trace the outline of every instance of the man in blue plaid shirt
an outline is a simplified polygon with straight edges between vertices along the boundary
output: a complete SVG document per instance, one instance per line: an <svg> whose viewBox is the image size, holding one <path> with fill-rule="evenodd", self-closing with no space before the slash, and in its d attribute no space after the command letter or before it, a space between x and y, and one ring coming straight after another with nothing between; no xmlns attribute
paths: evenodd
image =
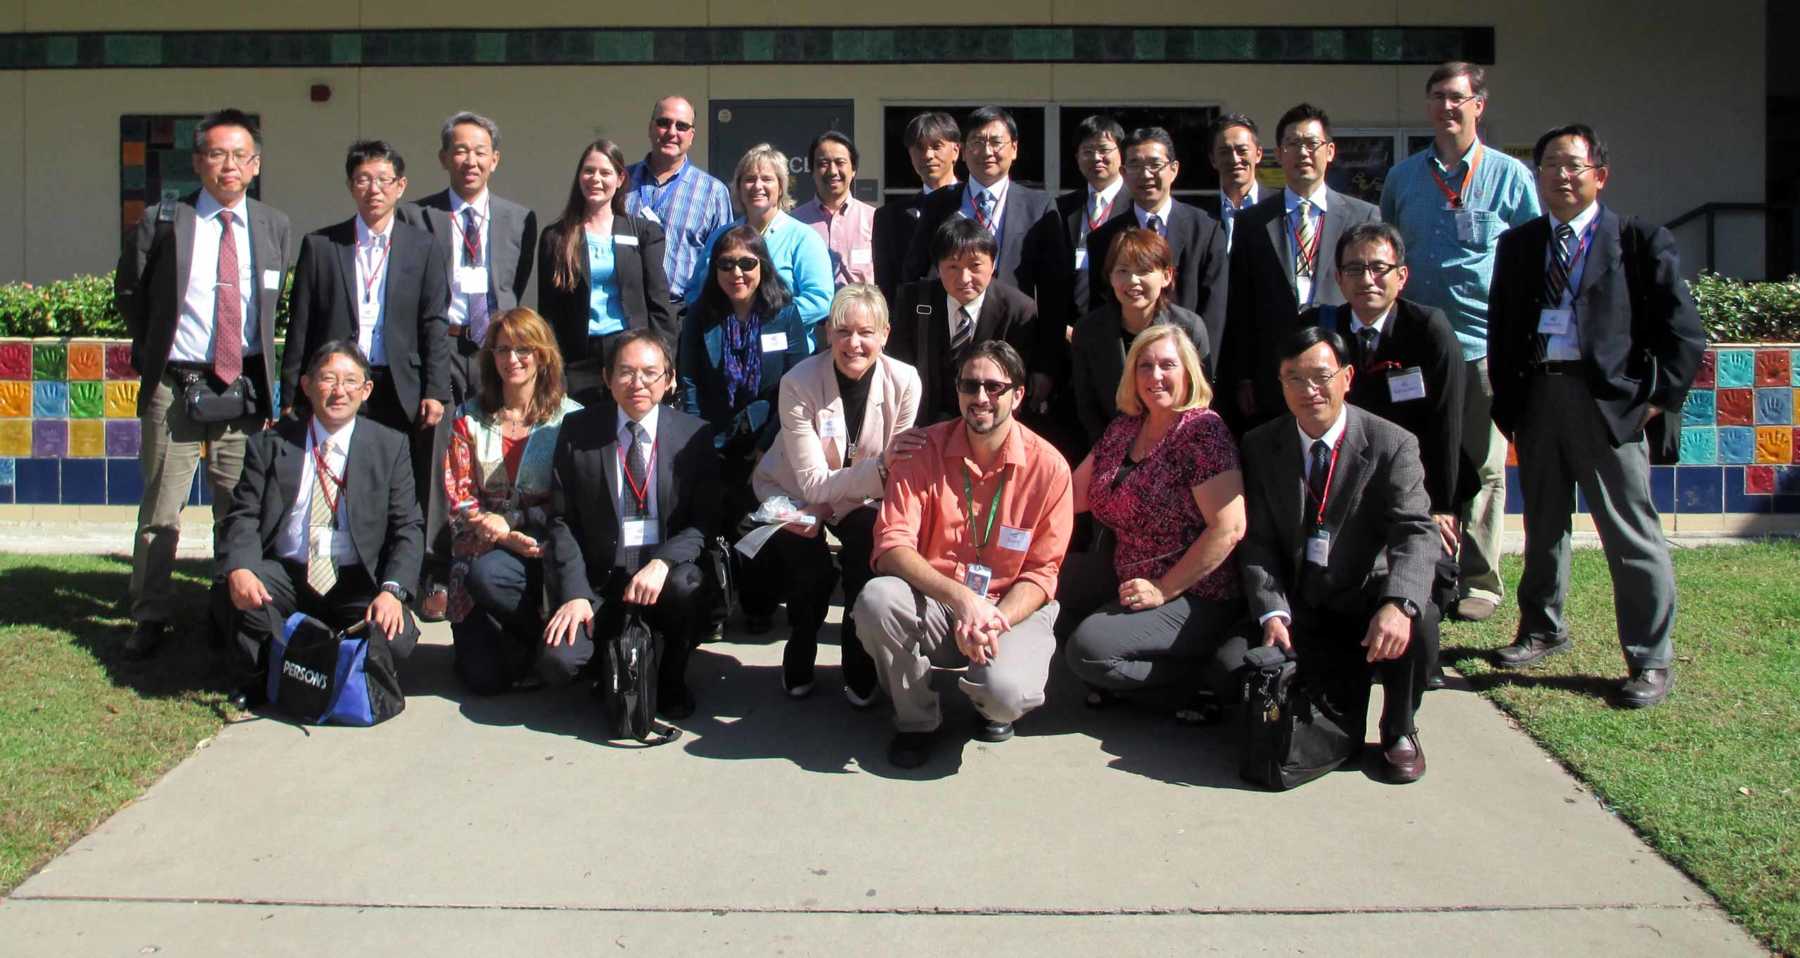
<svg viewBox="0 0 1800 958"><path fill-rule="evenodd" d="M707 254L704 245L708 236L733 219L729 194L724 184L686 160L695 138L695 114L692 105L682 96L670 95L655 102L648 132L651 148L644 160L628 166L627 212L659 221L666 234L665 267L672 303L685 303L689 287Z"/></svg>

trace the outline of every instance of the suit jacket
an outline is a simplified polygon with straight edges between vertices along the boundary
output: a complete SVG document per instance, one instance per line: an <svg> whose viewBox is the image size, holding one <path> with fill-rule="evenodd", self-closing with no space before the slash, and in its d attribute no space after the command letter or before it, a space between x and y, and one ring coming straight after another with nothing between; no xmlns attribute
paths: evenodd
<svg viewBox="0 0 1800 958"><path fill-rule="evenodd" d="M1239 216L1230 258L1224 342L1213 344L1223 357L1220 380L1234 407L1238 382L1251 381L1257 401L1257 420L1283 415L1286 409L1276 379L1279 345L1300 326L1300 309L1293 272L1293 240L1284 208L1285 190L1277 190ZM1353 226L1380 221L1378 207L1330 189L1322 222L1311 305L1336 305L1345 302L1336 278L1335 251L1338 238Z"/></svg>
<svg viewBox="0 0 1800 958"><path fill-rule="evenodd" d="M1174 303L1202 318L1211 343L1218 344L1224 336L1226 319L1228 259L1223 225L1199 208L1176 200L1172 204L1165 233L1175 260ZM1116 301L1105 271L1105 259L1114 241L1125 229L1137 226L1136 213L1128 208L1126 212L1108 221L1088 239L1089 287L1094 310Z"/></svg>
<svg viewBox="0 0 1800 958"><path fill-rule="evenodd" d="M886 353L917 369L920 380L917 424L929 425L960 415L954 384L959 357L949 354L950 333L946 291L936 278L905 284L900 290L898 303L893 313ZM1038 371L1031 361L1038 339L1038 306L1021 292L997 280L988 286L976 322L972 343L1001 338L1015 347L1026 361L1028 373Z"/></svg>
<svg viewBox="0 0 1800 958"><path fill-rule="evenodd" d="M1309 528L1300 436L1292 415L1279 417L1248 432L1241 444L1248 522L1246 535L1237 548L1241 579L1253 618L1277 611L1368 616L1371 606L1387 598L1409 599L1423 610L1427 602L1441 543L1429 513L1416 439L1402 428L1353 406L1345 405L1348 421L1327 495L1326 527L1332 538L1321 599L1317 607L1300 606L1297 586Z"/></svg>
<svg viewBox="0 0 1800 958"><path fill-rule="evenodd" d="M490 297L494 314L517 307L528 286L537 249L538 227L535 211L499 196L489 190L488 248L485 252L489 263ZM401 205L397 214L403 222L422 227L432 234L439 251L453 271L462 256L459 228L451 223L451 192L446 189L417 201Z"/></svg>
<svg viewBox="0 0 1800 958"><path fill-rule="evenodd" d="M545 556L546 581L556 605L580 597L596 605L611 575L621 531L614 490L620 483L617 411L610 404L570 413L563 421L554 454L548 545ZM646 548L643 560L662 559L671 567L698 559L706 542L718 531L723 495L712 430L705 422L664 405L657 414L656 457L651 480L655 483L660 543Z"/></svg>
<svg viewBox="0 0 1800 958"><path fill-rule="evenodd" d="M381 321L387 362L401 408L414 420L422 398L451 401L447 325L449 283L446 259L434 244L431 233L396 219L392 226ZM281 396L284 405L298 405L300 373L316 349L330 340L358 338L360 297L355 261L356 219L352 218L309 234L303 239L292 297L290 323L283 355Z"/></svg>
<svg viewBox="0 0 1800 958"><path fill-rule="evenodd" d="M1470 489L1460 489L1464 476L1462 434L1465 365L1458 340L1443 311L1399 298L1383 326L1372 362L1356 368L1347 401L1404 428L1417 439L1432 513L1454 513L1464 497L1473 495L1474 466L1466 468ZM1347 305L1312 308L1302 315L1302 323L1322 326L1339 333L1356 353L1356 337L1350 332L1352 313ZM1425 386L1423 398L1394 402L1389 383L1389 375L1417 368Z"/></svg>
<svg viewBox="0 0 1800 958"><path fill-rule="evenodd" d="M146 209L137 226L127 233L115 278L116 302L131 335L133 365L141 377L137 411L143 416L166 369L190 276L199 196L198 191L167 204L158 204ZM288 216L254 199L245 198L252 256L251 275L256 285L260 362L244 364L246 373L260 373L259 411L265 420L275 418L269 386L276 381L274 335L279 302L293 254ZM271 289L265 278L269 270L278 273L278 282Z"/></svg>
<svg viewBox="0 0 1800 958"><path fill-rule="evenodd" d="M673 349L679 334L664 265L665 235L661 226L641 216L613 216L615 293L620 297L629 328L653 327ZM543 230L539 249L538 310L555 332L565 363L587 358L590 285L585 280L572 290L562 290L553 282L554 266L568 226L559 220ZM579 244L582 278L590 275L585 242Z"/></svg>
<svg viewBox="0 0 1800 958"><path fill-rule="evenodd" d="M1649 405L1662 409L1664 453L1678 447L1680 415L1704 348L1704 336L1692 296L1681 277L1679 254L1671 234L1664 228L1622 217L1602 205L1574 303L1586 381L1616 447L1638 437ZM1551 233L1547 215L1501 234L1490 292L1489 371L1493 387L1493 420L1510 439L1521 426L1540 311L1544 307L1545 265Z"/></svg>
<svg viewBox="0 0 1800 958"><path fill-rule="evenodd" d="M902 275L906 257L921 216L927 194L918 193L907 197L890 201L877 208L874 217L872 244L873 265L876 284L889 303L893 302L899 285L903 280Z"/></svg>
<svg viewBox="0 0 1800 958"><path fill-rule="evenodd" d="M1121 308L1114 302L1085 315L1073 330L1071 344L1073 359L1071 382L1075 409L1089 446L1095 444L1117 413L1116 390L1125 373L1126 346L1122 337L1124 329ZM1152 320L1152 324L1173 324L1182 328L1194 344L1209 375L1212 367L1212 354L1208 331L1199 316L1179 306L1172 305Z"/></svg>
<svg viewBox="0 0 1800 958"><path fill-rule="evenodd" d="M1058 215L1062 219L1071 251L1084 246L1082 231L1087 225L1087 201L1090 187L1085 186L1056 200ZM1096 307L1091 297L1089 270L1072 258L1074 267L1070 321L1074 324ZM1116 217L1130 211L1133 201L1129 191L1122 183L1101 220L1102 226ZM1088 254L1094 253L1090 246Z"/></svg>
<svg viewBox="0 0 1800 958"><path fill-rule="evenodd" d="M423 523L415 491L408 437L365 417L356 421L345 463L340 518L361 563L375 582L394 581L411 591L417 588L423 554ZM261 560L274 558L277 540L289 511L297 505L303 473L310 465L305 446L312 418L283 420L250 438L246 448L243 471L218 534L215 551L226 572L252 567Z"/></svg>
<svg viewBox="0 0 1800 958"><path fill-rule="evenodd" d="M758 500L782 494L805 503L828 505L838 518L871 500L883 498L885 484L878 467L889 438L915 425L921 391L919 374L913 367L884 352L866 375L872 377L860 427L856 459L847 467L845 413L831 354L824 353L808 358L782 379L777 407L780 436L762 457L751 480Z"/></svg>

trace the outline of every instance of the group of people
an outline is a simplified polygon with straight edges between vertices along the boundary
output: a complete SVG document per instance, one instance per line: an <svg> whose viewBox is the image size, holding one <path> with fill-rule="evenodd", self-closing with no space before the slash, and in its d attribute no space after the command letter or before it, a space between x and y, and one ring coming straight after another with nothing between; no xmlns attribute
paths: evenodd
<svg viewBox="0 0 1800 958"><path fill-rule="evenodd" d="M177 514L203 450L214 491L219 567L212 615L233 648L242 705L256 705L269 641L294 610L341 625L372 620L403 659L419 635L414 615L451 620L457 676L475 694L575 682L629 612L642 616L661 644L658 709L672 719L693 713L686 659L717 625L727 578L754 634L786 603L783 692L810 695L832 593L843 587L842 682L853 707L892 702L895 766L923 764L943 725L932 670L958 667L981 741L1003 742L1043 695L1058 649L1095 709L1129 696L1191 723L1215 722L1232 700L1249 645L1281 646L1339 707L1361 742L1372 677L1384 684L1379 763L1392 782L1416 781L1426 768L1414 717L1426 689L1440 685L1439 616L1481 620L1495 611L1507 441L1517 450L1528 533L1520 631L1495 661L1520 668L1569 647L1562 616L1574 487L1582 488L1612 566L1627 673L1619 704L1654 706L1672 687L1673 576L1649 491L1647 425L1680 407L1701 353L1700 329L1669 235L1598 204L1608 157L1595 131L1576 124L1544 133L1528 166L1478 140L1488 90L1481 66L1448 62L1425 85L1435 143L1391 170L1377 208L1325 185L1335 149L1325 111L1300 103L1274 127L1283 189L1260 188L1261 131L1249 116L1224 116L1210 141L1221 192L1215 212L1173 198L1180 161L1168 132L1089 117L1076 156L1087 185L1058 200L1009 179L1019 131L1004 109L919 114L904 133L922 192L876 209L849 195L860 157L851 137L829 130L810 145L816 199L794 209L787 156L765 143L748 150L725 185L693 164L694 107L678 95L656 101L641 162L607 139L582 148L561 217L539 232L535 213L489 190L501 153L498 126L470 112L444 122L439 155L449 189L407 204L405 160L379 139L352 144L344 168L356 216L294 240L285 215L245 195L260 165L260 133L243 112L210 114L194 134L199 193L150 208L126 242L117 285L140 373L145 490L133 563L131 654L151 655L166 633ZM286 353L275 367L274 308L296 257ZM762 523L779 526L753 551L726 547ZM537 310L520 306L536 265Z"/></svg>

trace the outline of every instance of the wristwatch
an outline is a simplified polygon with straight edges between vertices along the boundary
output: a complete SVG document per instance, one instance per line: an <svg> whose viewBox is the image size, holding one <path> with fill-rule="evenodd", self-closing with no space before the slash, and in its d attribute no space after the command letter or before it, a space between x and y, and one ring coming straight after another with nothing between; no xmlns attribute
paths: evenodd
<svg viewBox="0 0 1800 958"><path fill-rule="evenodd" d="M389 581L383 582L380 586L380 590L394 596L397 600L403 604L410 602L411 594L397 582Z"/></svg>
<svg viewBox="0 0 1800 958"><path fill-rule="evenodd" d="M1408 619L1415 620L1419 618L1420 612L1418 605L1409 599L1401 597L1391 597L1388 601L1392 602Z"/></svg>

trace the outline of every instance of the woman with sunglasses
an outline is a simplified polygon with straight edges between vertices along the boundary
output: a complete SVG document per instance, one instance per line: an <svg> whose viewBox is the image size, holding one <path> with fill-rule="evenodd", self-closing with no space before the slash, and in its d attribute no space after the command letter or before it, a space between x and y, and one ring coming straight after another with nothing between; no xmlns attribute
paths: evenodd
<svg viewBox="0 0 1800 958"><path fill-rule="evenodd" d="M548 324L532 309L515 307L491 321L478 358L479 392L457 411L442 469L452 537L447 618L452 622L456 674L471 692L490 695L537 684L530 680L542 630L542 551L548 524L552 455L564 415L581 407L565 395L561 354Z"/></svg>
<svg viewBox="0 0 1800 958"><path fill-rule="evenodd" d="M545 229L539 242L539 310L555 331L556 342L567 360L568 393L584 403L606 396L605 372L611 343L627 329L651 327L673 342L678 331L664 268L665 233L655 221L626 213L626 168L622 151L612 141L601 139L583 148L561 218Z"/></svg>

